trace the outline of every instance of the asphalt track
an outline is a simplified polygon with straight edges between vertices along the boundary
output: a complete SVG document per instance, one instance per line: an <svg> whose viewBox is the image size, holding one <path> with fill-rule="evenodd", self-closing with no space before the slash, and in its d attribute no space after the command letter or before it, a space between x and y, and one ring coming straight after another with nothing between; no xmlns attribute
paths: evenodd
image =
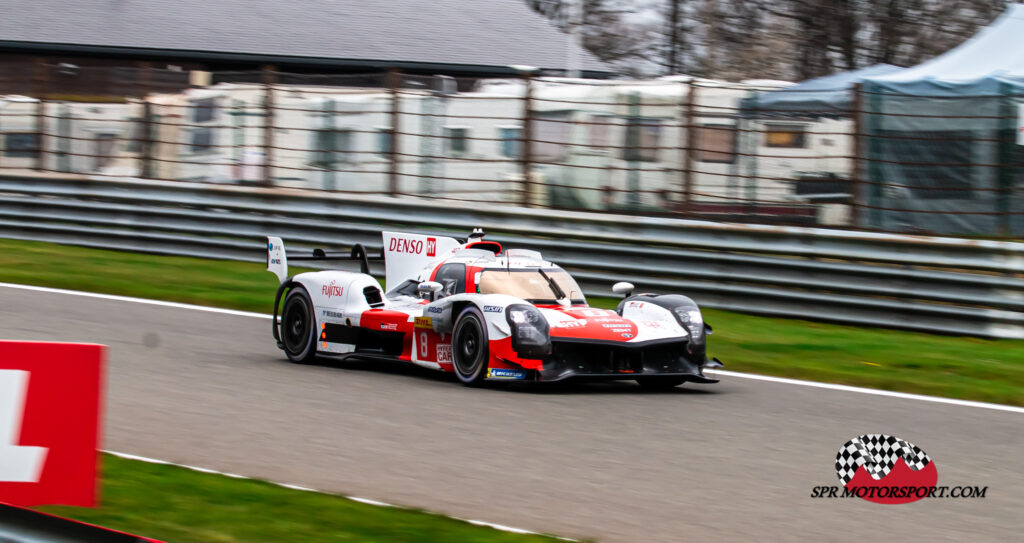
<svg viewBox="0 0 1024 543"><path fill-rule="evenodd" d="M403 366L366 363L314 366L292 366L274 346L265 318L0 287L0 339L99 342L110 346L104 447L108 449L364 497L543 532L604 541L896 541L1019 541L1024 522L1024 414L728 377L716 386L688 385L670 393L646 393L630 383L578 385L546 389L467 389L440 374ZM925 449L937 465L940 485L988 486L986 499L928 500L887 507L857 499L835 500L810 499L813 486L839 484L833 466L836 451L849 439L863 433L894 433Z"/></svg>

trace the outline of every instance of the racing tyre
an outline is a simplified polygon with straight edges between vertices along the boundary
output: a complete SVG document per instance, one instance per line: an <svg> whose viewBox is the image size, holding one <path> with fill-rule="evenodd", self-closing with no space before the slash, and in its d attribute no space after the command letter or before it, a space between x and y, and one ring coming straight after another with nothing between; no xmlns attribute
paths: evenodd
<svg viewBox="0 0 1024 543"><path fill-rule="evenodd" d="M486 379L488 355L488 343L485 320L478 309L471 306L463 310L459 315L455 325L452 341L453 366L456 374L462 383L468 386L480 386Z"/></svg>
<svg viewBox="0 0 1024 543"><path fill-rule="evenodd" d="M682 384L686 380L681 377L650 377L646 379L640 379L636 381L641 387L647 390L667 390Z"/></svg>
<svg viewBox="0 0 1024 543"><path fill-rule="evenodd" d="M309 363L313 361L316 355L316 328L312 302L306 290L299 285L291 289L285 300L281 316L281 326L280 333L285 352L290 361L297 363Z"/></svg>

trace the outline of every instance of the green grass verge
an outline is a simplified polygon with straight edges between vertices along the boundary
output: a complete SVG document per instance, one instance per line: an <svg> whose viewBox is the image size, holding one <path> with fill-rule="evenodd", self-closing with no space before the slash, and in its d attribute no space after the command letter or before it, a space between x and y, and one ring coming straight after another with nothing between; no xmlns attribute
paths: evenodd
<svg viewBox="0 0 1024 543"><path fill-rule="evenodd" d="M153 464L103 455L102 506L94 509L50 506L38 508L53 514L147 537L175 543L287 542L412 542L435 541L458 542L505 542L554 541L554 538L508 533L421 511L374 506L330 495L284 488L262 481L237 479L215 474L202 473L175 466Z"/></svg>
<svg viewBox="0 0 1024 543"><path fill-rule="evenodd" d="M707 309L704 316L716 329L709 343L709 352L726 362L726 369L908 392L1024 406L1024 341L989 340L827 324L791 319L768 318ZM147 255L0 239L0 254L4 255L0 281L21 283L170 300L270 313L277 279L260 264ZM612 306L616 301L610 298L594 300L595 305Z"/></svg>

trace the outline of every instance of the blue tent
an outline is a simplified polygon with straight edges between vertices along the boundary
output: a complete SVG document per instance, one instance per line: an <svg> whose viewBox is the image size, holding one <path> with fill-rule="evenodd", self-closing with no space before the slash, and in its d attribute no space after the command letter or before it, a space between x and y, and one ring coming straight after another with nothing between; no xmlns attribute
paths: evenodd
<svg viewBox="0 0 1024 543"><path fill-rule="evenodd" d="M991 24L965 43L925 63L890 74L866 78L863 84L861 127L865 135L863 173L868 182L860 188L861 202L867 206L864 226L886 229L973 235L1024 235L1024 147L1016 144L1016 124L1020 105L1024 100L1024 5L1014 4Z"/></svg>
<svg viewBox="0 0 1024 543"><path fill-rule="evenodd" d="M808 80L794 86L779 90L760 93L744 103L746 109L760 115L817 116L840 117L848 117L853 107L853 86L867 78L892 74L900 72L903 68L887 64L877 64L872 66Z"/></svg>
<svg viewBox="0 0 1024 543"><path fill-rule="evenodd" d="M880 74L866 78L873 92L941 97L971 95L971 96L1005 94L1008 88L1024 92L1024 4L1013 4L996 20L963 44L933 59L913 67L889 74Z"/></svg>

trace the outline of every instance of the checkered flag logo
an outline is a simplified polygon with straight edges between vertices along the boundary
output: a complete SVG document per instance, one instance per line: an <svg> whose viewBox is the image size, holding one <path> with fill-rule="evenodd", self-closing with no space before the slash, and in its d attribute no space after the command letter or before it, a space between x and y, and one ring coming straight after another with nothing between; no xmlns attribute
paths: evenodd
<svg viewBox="0 0 1024 543"><path fill-rule="evenodd" d="M912 471L921 471L932 461L925 452L913 444L898 437L881 434L865 434L850 440L838 451L836 459L836 471L844 486L850 482L859 468L863 465L874 480L881 480L889 474L899 458L903 458Z"/></svg>

